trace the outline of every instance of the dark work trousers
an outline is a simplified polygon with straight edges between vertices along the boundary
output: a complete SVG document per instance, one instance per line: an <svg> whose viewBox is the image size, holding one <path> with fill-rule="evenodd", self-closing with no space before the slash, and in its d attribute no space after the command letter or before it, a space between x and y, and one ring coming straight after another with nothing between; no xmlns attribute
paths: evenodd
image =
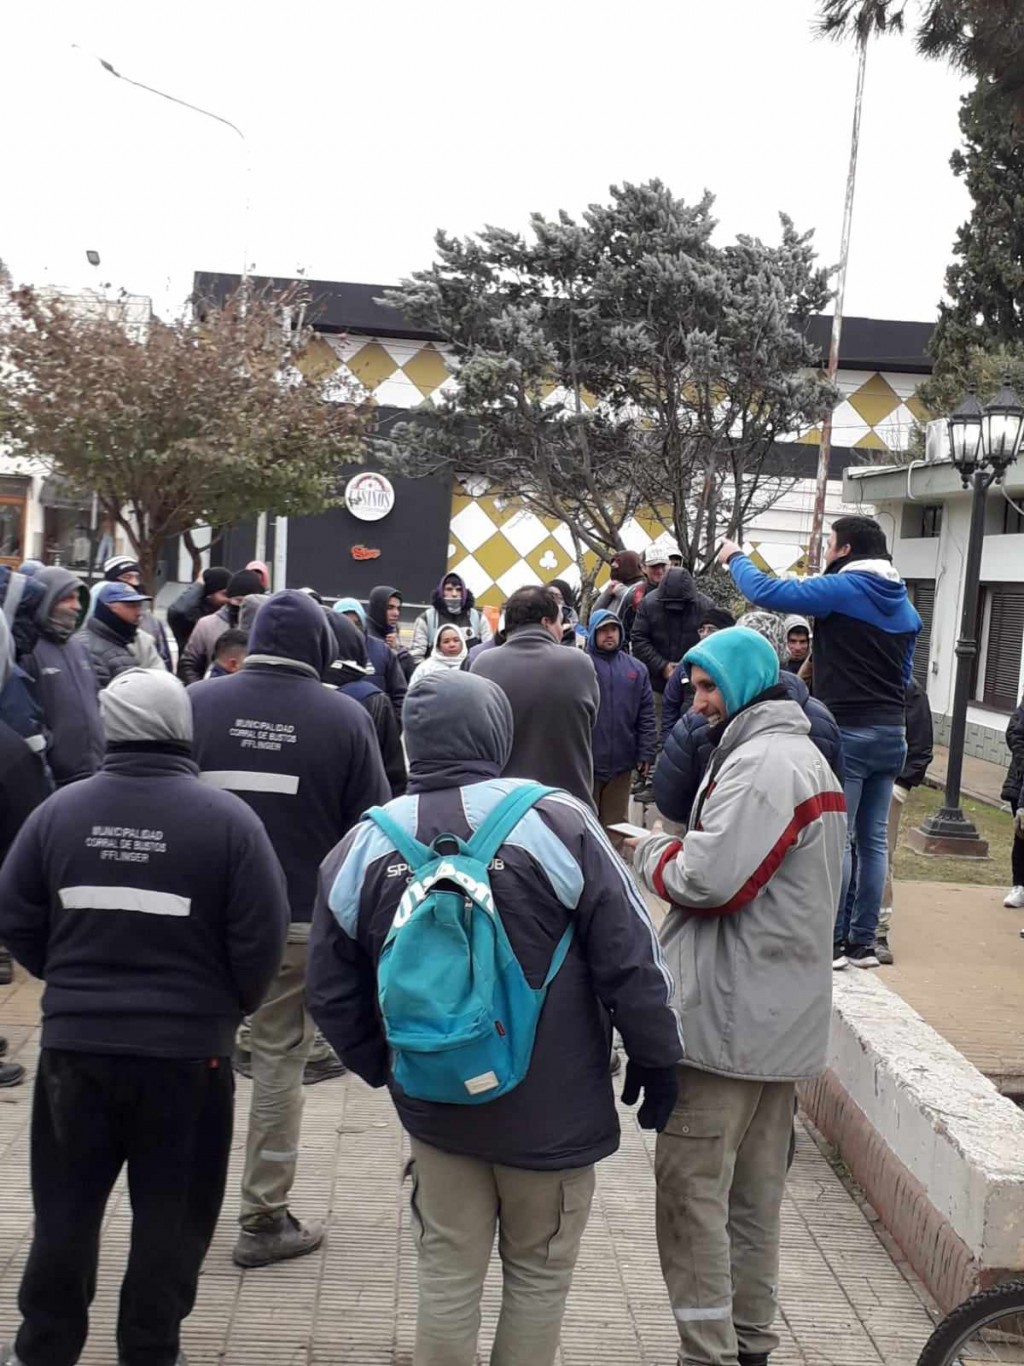
<svg viewBox="0 0 1024 1366"><path fill-rule="evenodd" d="M125 1163L133 1217L129 1260L121 1289L117 1337L119 1366L173 1366L178 1355L180 1324L194 1306L199 1275L222 1205L233 1125L234 1078L229 1059L182 1060L43 1049L34 1091L31 1139L31 1171L35 1224L34 1236L18 1299L23 1321L16 1340L16 1354L25 1366L74 1366L87 1339L89 1307L95 1292L101 1223L108 1197Z"/></svg>

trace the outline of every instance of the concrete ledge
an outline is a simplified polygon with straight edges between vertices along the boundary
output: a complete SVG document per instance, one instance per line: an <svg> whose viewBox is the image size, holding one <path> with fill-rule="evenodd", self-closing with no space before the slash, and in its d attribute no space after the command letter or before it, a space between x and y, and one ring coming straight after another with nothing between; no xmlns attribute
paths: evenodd
<svg viewBox="0 0 1024 1366"><path fill-rule="evenodd" d="M947 1310L978 1289L1024 1270L1024 1114L875 975L847 972L835 978L829 1068L823 1077L801 1089L801 1101L816 1126L835 1145L882 1220L939 1303Z"/></svg>

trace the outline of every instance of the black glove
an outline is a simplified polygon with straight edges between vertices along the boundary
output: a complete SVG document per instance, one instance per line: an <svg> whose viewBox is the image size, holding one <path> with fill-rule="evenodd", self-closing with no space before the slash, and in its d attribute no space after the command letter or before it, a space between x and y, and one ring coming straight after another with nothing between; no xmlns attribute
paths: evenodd
<svg viewBox="0 0 1024 1366"><path fill-rule="evenodd" d="M656 1068L644 1067L630 1060L627 1064L625 1080L621 1097L623 1104L630 1106L636 1103L642 1090L644 1098L637 1116L640 1127L661 1132L667 1123L674 1108L678 1097L678 1080L675 1066Z"/></svg>

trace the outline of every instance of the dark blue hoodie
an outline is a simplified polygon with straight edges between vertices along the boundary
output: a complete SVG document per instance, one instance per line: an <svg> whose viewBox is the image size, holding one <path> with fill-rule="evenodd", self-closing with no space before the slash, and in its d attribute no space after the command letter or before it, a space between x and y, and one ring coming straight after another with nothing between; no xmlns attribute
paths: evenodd
<svg viewBox="0 0 1024 1366"><path fill-rule="evenodd" d="M132 736L109 744L102 771L57 792L30 815L0 869L0 936L30 973L44 980L42 1047L94 1053L197 1059L229 1056L240 1017L258 1007L279 965L288 923L284 878L261 825L238 799L203 786L188 752L188 704L170 675L138 670L129 674L118 698L133 697L119 724L110 723L118 702L106 707L108 733Z"/></svg>
<svg viewBox="0 0 1024 1366"><path fill-rule="evenodd" d="M758 570L748 556L736 553L729 561L729 570L738 589L753 604L774 611L796 613L815 618L813 657L815 695L827 706L842 729L905 724L906 688L910 680L914 648L922 623L897 572L887 559L846 557L833 563L825 574L803 579L777 579Z"/></svg>
<svg viewBox="0 0 1024 1366"><path fill-rule="evenodd" d="M592 735L595 779L603 781L632 770L638 763L653 763L656 751L656 733L651 682L647 668L623 649L622 626L616 614L605 608L593 612L590 620L586 649L594 663L600 691L600 704ZM595 631L606 622L619 628L619 643L614 651L598 651L595 642Z"/></svg>
<svg viewBox="0 0 1024 1366"><path fill-rule="evenodd" d="M188 691L195 722L194 751L204 783L238 793L261 818L286 874L293 922L308 922L312 915L319 863L369 806L389 800L390 792L372 722L360 704L320 684L321 675L335 657L334 639L320 606L305 594L286 590L267 598L254 621L244 667L231 677L193 684Z"/></svg>

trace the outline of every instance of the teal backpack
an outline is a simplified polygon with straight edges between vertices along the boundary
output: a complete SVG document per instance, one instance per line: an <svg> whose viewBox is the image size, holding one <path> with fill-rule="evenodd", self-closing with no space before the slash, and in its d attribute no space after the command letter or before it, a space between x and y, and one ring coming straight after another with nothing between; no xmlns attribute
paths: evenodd
<svg viewBox="0 0 1024 1366"><path fill-rule="evenodd" d="M521 1083L529 1068L537 1027L548 989L566 959L575 926L570 922L556 947L543 985L536 990L528 984L495 906L488 875L489 866L500 847L530 809L553 789L528 782L502 798L467 843L450 834L438 835L428 848L403 829L382 807L366 812L408 863L412 874L382 949L378 965L378 998L396 1082L410 1098L453 1104L482 1104L508 1093Z"/></svg>

